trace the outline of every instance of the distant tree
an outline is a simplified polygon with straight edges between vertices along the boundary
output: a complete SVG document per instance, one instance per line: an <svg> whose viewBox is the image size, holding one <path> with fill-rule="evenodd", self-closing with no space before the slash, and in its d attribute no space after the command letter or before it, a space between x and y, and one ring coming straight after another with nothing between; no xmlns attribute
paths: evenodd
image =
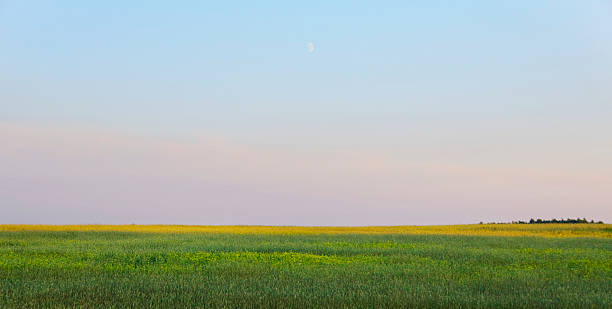
<svg viewBox="0 0 612 309"><path fill-rule="evenodd" d="M536 219L532 218L527 222L521 220L517 221L505 222L490 222L486 224L551 224L549 223L558 224L589 224L587 223L596 224L602 224L605 222L601 221L588 220L585 218L578 218L574 219L570 218L564 219L563 218L559 219L554 218L552 219L542 219L540 218ZM482 221L478 224L484 224Z"/></svg>

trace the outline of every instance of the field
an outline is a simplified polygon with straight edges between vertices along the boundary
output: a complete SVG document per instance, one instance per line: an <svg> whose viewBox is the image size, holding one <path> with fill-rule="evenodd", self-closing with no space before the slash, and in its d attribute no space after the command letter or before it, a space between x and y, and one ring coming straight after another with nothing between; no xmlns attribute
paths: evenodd
<svg viewBox="0 0 612 309"><path fill-rule="evenodd" d="M113 307L228 307L269 307L288 308L336 307L351 308L429 307L438 308L461 307L499 307L612 308L612 224L537 224L533 225L478 225L413 227L409 226L337 228L218 226L64 226L0 225L0 308Z"/></svg>

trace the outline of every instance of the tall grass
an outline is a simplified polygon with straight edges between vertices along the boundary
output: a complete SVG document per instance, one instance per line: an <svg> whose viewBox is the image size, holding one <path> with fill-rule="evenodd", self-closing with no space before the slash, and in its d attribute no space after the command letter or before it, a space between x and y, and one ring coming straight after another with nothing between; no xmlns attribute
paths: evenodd
<svg viewBox="0 0 612 309"><path fill-rule="evenodd" d="M520 307L589 307L610 308L612 304L612 241L607 232L587 226L575 226L577 231L562 230L559 235L547 230L553 237L463 235L463 227L437 227L440 231L458 230L460 235L397 233L385 233L382 228L362 228L342 233L336 228L299 228L251 227L222 227L216 232L209 230L220 227L179 227L163 226L153 233L150 226L108 226L98 229L87 226L53 226L52 230L29 226L1 226L0 239L0 308L111 307L225 307L229 308L276 307L336 307L349 308L432 307L436 308L463 307L515 308ZM590 237L566 237L586 230L594 233ZM390 227L406 231L413 227ZM361 232L368 229L374 229L372 233ZM118 227L124 231L107 230Z"/></svg>

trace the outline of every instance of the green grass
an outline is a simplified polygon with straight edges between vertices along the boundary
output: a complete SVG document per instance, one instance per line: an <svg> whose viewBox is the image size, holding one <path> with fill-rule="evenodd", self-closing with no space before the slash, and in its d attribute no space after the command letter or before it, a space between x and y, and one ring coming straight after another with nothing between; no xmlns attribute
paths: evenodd
<svg viewBox="0 0 612 309"><path fill-rule="evenodd" d="M566 308L587 307L612 308L612 240L608 238L568 238L376 234L300 235L197 233L169 234L165 233L48 231L14 231L0 233L0 308L111 307L229 307L304 307L384 308L393 307L483 307L496 308L537 307Z"/></svg>

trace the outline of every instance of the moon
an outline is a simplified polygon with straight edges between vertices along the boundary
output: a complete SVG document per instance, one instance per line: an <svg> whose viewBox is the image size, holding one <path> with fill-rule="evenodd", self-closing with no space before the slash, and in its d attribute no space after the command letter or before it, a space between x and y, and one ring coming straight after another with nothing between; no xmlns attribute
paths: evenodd
<svg viewBox="0 0 612 309"><path fill-rule="evenodd" d="M307 49L309 53L313 53L315 49L314 43L310 42L308 42L307 45Z"/></svg>

